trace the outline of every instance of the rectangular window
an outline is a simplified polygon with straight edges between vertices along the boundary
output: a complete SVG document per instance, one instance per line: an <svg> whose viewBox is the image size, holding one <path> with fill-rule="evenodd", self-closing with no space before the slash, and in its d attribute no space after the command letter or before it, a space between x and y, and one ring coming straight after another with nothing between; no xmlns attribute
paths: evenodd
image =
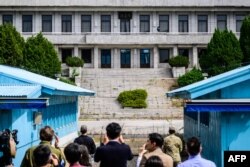
<svg viewBox="0 0 250 167"><path fill-rule="evenodd" d="M205 125L208 126L209 126L210 114L209 112L200 112L200 123Z"/></svg>
<svg viewBox="0 0 250 167"><path fill-rule="evenodd" d="M120 26L120 32L130 32L130 21L132 17L132 12L119 12Z"/></svg>
<svg viewBox="0 0 250 167"><path fill-rule="evenodd" d="M61 55L62 63L66 63L66 59L67 57L71 57L72 55L72 53L73 49L61 49Z"/></svg>
<svg viewBox="0 0 250 167"><path fill-rule="evenodd" d="M13 16L11 15L4 15L3 14L2 19L3 24L8 24L6 23L10 24L13 24Z"/></svg>
<svg viewBox="0 0 250 167"><path fill-rule="evenodd" d="M159 49L160 63L168 63L169 59L169 49Z"/></svg>
<svg viewBox="0 0 250 167"><path fill-rule="evenodd" d="M167 15L159 15L159 32L169 32L169 16Z"/></svg>
<svg viewBox="0 0 250 167"><path fill-rule="evenodd" d="M179 22L178 26L179 32L188 32L189 31L188 28L188 15L179 15L178 18L178 24Z"/></svg>
<svg viewBox="0 0 250 167"><path fill-rule="evenodd" d="M72 32L72 15L62 15L62 32Z"/></svg>
<svg viewBox="0 0 250 167"><path fill-rule="evenodd" d="M189 58L189 49L184 48L180 48L179 50L178 48L178 55L184 56L188 58Z"/></svg>
<svg viewBox="0 0 250 167"><path fill-rule="evenodd" d="M150 16L148 15L140 15L140 32L150 32Z"/></svg>
<svg viewBox="0 0 250 167"><path fill-rule="evenodd" d="M245 17L244 15L236 15L236 32L240 32L240 31L242 24L243 21Z"/></svg>
<svg viewBox="0 0 250 167"><path fill-rule="evenodd" d="M52 15L42 15L42 32L52 32Z"/></svg>
<svg viewBox="0 0 250 167"><path fill-rule="evenodd" d="M81 32L91 32L91 15L82 15L81 18Z"/></svg>
<svg viewBox="0 0 250 167"><path fill-rule="evenodd" d="M90 49L82 49L81 52L82 59L84 60L84 63L91 63L92 61L92 55L91 57L92 53L92 50Z"/></svg>
<svg viewBox="0 0 250 167"><path fill-rule="evenodd" d="M198 15L198 32L208 32L208 16L206 15Z"/></svg>
<svg viewBox="0 0 250 167"><path fill-rule="evenodd" d="M227 29L227 16L225 15L217 15L217 27L219 30L223 30Z"/></svg>
<svg viewBox="0 0 250 167"><path fill-rule="evenodd" d="M109 15L101 15L101 32L111 32L111 16Z"/></svg>
<svg viewBox="0 0 250 167"><path fill-rule="evenodd" d="M32 15L22 15L22 32L32 32Z"/></svg>

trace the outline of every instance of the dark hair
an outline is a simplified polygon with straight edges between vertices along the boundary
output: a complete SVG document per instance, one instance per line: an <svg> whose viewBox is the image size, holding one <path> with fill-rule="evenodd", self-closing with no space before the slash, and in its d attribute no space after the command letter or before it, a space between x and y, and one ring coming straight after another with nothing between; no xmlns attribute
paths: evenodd
<svg viewBox="0 0 250 167"><path fill-rule="evenodd" d="M50 146L44 145L38 145L40 146L36 147L33 153L35 164L36 167L38 167L46 165L48 163L49 163L51 152L50 148L48 147Z"/></svg>
<svg viewBox="0 0 250 167"><path fill-rule="evenodd" d="M145 167L164 167L163 164L163 163L159 156L151 156L146 160Z"/></svg>
<svg viewBox="0 0 250 167"><path fill-rule="evenodd" d="M53 139L54 134L54 130L49 126L46 126L40 130L40 140L45 141L52 141Z"/></svg>
<svg viewBox="0 0 250 167"><path fill-rule="evenodd" d="M64 150L64 153L67 160L70 164L73 164L79 161L81 157L81 152L80 145L76 143L71 143L67 145Z"/></svg>
<svg viewBox="0 0 250 167"><path fill-rule="evenodd" d="M188 139L187 144L187 150L189 154L193 156L197 155L200 151L200 146L201 144L198 138L194 137L192 137Z"/></svg>
<svg viewBox="0 0 250 167"><path fill-rule="evenodd" d="M152 144L154 141L156 144L156 146L161 147L162 147L164 140L162 136L163 135L161 135L157 133L152 133L148 135L148 137Z"/></svg>
<svg viewBox="0 0 250 167"><path fill-rule="evenodd" d="M175 132L175 130L169 130L169 134L174 134Z"/></svg>
<svg viewBox="0 0 250 167"><path fill-rule="evenodd" d="M87 126L86 125L82 125L80 130L82 134L85 134L87 131Z"/></svg>
<svg viewBox="0 0 250 167"><path fill-rule="evenodd" d="M79 163L84 166L91 166L91 163L90 162L88 148L84 145L79 145L81 152L81 159L80 157Z"/></svg>
<svg viewBox="0 0 250 167"><path fill-rule="evenodd" d="M114 123L110 123L106 128L107 135L110 139L114 139L120 136L121 131L121 127L118 123L112 122Z"/></svg>

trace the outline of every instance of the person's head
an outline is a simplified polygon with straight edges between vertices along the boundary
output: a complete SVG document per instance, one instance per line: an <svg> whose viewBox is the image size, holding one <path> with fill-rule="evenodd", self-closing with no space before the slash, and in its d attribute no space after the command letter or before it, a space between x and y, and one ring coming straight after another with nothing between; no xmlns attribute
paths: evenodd
<svg viewBox="0 0 250 167"><path fill-rule="evenodd" d="M49 149L48 145L38 145L40 146L36 147L33 153L35 165L37 167L45 166L49 164L50 164L50 160L51 152L50 147Z"/></svg>
<svg viewBox="0 0 250 167"><path fill-rule="evenodd" d="M175 132L175 127L171 126L169 128L169 134L174 134Z"/></svg>
<svg viewBox="0 0 250 167"><path fill-rule="evenodd" d="M53 139L54 134L54 130L49 126L47 126L43 127L40 131L40 140L45 141L50 141L50 143Z"/></svg>
<svg viewBox="0 0 250 167"><path fill-rule="evenodd" d="M107 125L109 126L106 127L106 131L108 138L112 140L113 139L115 139L119 137L122 129L120 125L117 123L114 122Z"/></svg>
<svg viewBox="0 0 250 167"><path fill-rule="evenodd" d="M87 133L87 126L86 125L82 125L80 129L80 132L83 134Z"/></svg>
<svg viewBox="0 0 250 167"><path fill-rule="evenodd" d="M201 144L198 138L194 137L192 137L188 139L187 142L187 152L192 156L194 156L200 153L201 149Z"/></svg>
<svg viewBox="0 0 250 167"><path fill-rule="evenodd" d="M76 143L71 143L67 145L64 150L64 154L66 158L66 160L71 164L75 164L73 163L79 162L79 161L81 157L81 153L82 155L80 145Z"/></svg>
<svg viewBox="0 0 250 167"><path fill-rule="evenodd" d="M155 149L160 147L161 148L163 144L164 140L162 136L163 135L161 135L157 133L150 133L148 136L148 138L145 148L147 150L150 152L155 150Z"/></svg>
<svg viewBox="0 0 250 167"><path fill-rule="evenodd" d="M159 156L151 156L146 160L145 167L164 167L163 164L163 163Z"/></svg>
<svg viewBox="0 0 250 167"><path fill-rule="evenodd" d="M79 161L80 164L84 166L91 166L89 158L89 153L87 147L84 145L79 145L81 153L81 157Z"/></svg>

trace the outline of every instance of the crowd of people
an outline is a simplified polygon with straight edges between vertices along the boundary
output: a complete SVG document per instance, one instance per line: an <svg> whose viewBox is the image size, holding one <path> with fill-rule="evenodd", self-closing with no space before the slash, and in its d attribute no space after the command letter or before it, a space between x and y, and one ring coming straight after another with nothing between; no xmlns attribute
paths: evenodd
<svg viewBox="0 0 250 167"><path fill-rule="evenodd" d="M68 163L70 167L92 167L92 159L96 162L98 162L100 167L127 167L127 161L133 160L133 155L129 145L126 144L121 134L122 128L118 123L112 122L106 126L106 133L99 147L96 148L94 140L87 135L87 126L83 125L80 130L81 135L74 140L74 142L68 144L63 151L58 147L59 140L52 128L48 126L43 127L40 131L40 139L41 141L38 146L33 146L27 150L22 160L21 167L65 167L66 163ZM195 137L189 138L186 143L186 148L189 155L188 159L182 162L180 154L183 149L182 141L175 133L175 127L169 127L169 134L165 139L161 134L155 133L150 133L148 136L147 142L142 146L137 159L136 167L210 167L216 167L215 163L212 162L201 157L202 148L199 139ZM55 139L55 143L52 147L52 140Z"/></svg>

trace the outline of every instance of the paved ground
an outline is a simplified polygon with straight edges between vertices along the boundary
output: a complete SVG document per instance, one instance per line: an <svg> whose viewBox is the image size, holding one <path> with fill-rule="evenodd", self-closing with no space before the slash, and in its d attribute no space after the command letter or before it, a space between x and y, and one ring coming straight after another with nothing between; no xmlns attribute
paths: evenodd
<svg viewBox="0 0 250 167"><path fill-rule="evenodd" d="M123 128L123 133L128 134L146 134L154 132L158 132L159 133L164 134L168 133L168 130L169 126L175 126L179 133L183 133L183 120L144 120L146 119L140 120L113 120L109 119L111 120L88 121L79 121L79 125L80 127L83 123L84 124L88 126L88 132L91 134L96 134L105 133L105 128L108 124L112 122L116 122L120 124Z"/></svg>

